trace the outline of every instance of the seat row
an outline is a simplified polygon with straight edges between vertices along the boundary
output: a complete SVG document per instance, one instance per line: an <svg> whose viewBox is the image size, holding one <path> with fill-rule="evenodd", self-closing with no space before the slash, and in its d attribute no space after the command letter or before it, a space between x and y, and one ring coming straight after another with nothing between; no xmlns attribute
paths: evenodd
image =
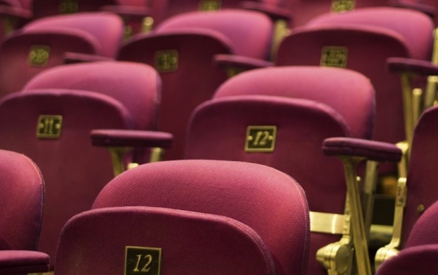
<svg viewBox="0 0 438 275"><path fill-rule="evenodd" d="M259 69L240 74L229 80L216 91L214 98L200 105L191 115L184 159L218 160L252 162L271 166L293 177L304 190L310 213L310 241L308 274L325 274L322 262L330 272L343 273L343 267L353 267L354 255L360 272L371 273L366 241L370 226L361 218L362 208L360 194L373 195L359 189L355 170L358 160L369 159L368 165L373 169L382 161L398 161L402 154L396 146L365 140L371 137L374 105L374 89L369 80L359 73L346 69L297 66ZM108 146L117 167L124 167L127 162L137 162L153 152L141 148L130 152L129 147L169 147L171 138L169 134L137 130L154 130L159 113L159 76L150 66L134 63L109 61L60 66L39 74L29 82L24 90L5 97L0 103L1 144L3 149L24 153L35 161L43 172L46 183L46 198L39 250L50 253L54 268L56 244L62 228L69 218L92 207L94 200L112 177L111 158L103 149L91 147L90 134L94 145ZM145 197L167 200L165 195L174 194L162 186L166 183L174 190L173 179L178 179L184 192L176 197L176 201L187 201L186 192L194 195L193 201L198 204L196 191L186 191L186 185L192 180L182 178L190 166L177 168L180 174L169 176L164 172L159 172L154 192L150 187L141 189L152 194ZM428 201L414 195L426 209L434 199L431 191L421 188L420 194L428 194ZM322 155L321 146L323 142L326 155L341 155L346 167L347 185L341 162ZM372 189L375 175L367 172L363 177L363 185ZM210 178L207 168L200 164L203 169L191 176ZM254 199L254 203L265 209L266 204ZM405 239L412 223L403 231ZM364 200L365 210L373 206ZM413 153L411 163L414 168L416 163ZM223 195L218 195L218 203L223 202ZM127 195L130 203L134 203L132 195ZM229 174L212 169L213 173ZM304 262L299 273L305 271ZM117 189L115 194L120 195L122 191ZM307 250L298 250L307 255ZM213 167L219 165L211 161ZM222 192L230 193L226 188ZM413 216L411 222L418 218Z"/></svg>

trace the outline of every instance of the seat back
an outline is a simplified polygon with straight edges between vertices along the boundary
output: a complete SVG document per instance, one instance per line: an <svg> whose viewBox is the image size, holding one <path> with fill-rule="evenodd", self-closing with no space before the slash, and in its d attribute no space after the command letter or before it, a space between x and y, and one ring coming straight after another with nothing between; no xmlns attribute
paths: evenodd
<svg viewBox="0 0 438 275"><path fill-rule="evenodd" d="M161 82L158 73L150 66L143 64L127 62L94 62L78 64L64 65L49 69L37 75L27 82L23 89L24 91L38 89L54 89L84 90L98 93L109 96L122 103L129 111L133 120L135 129L144 130L153 130L157 128L159 111L161 87Z"/></svg>
<svg viewBox="0 0 438 275"><path fill-rule="evenodd" d="M94 11L98 11L100 7L107 5L115 5L117 1L113 0L96 0L92 1L78 0L33 0L32 3L33 18L36 19L43 17L61 14L67 14L81 12Z"/></svg>
<svg viewBox="0 0 438 275"><path fill-rule="evenodd" d="M437 266L434 262L438 254L438 242L436 228L438 213L438 203L434 202L421 216L415 223L410 233L405 248L397 255L384 262L378 270L376 274L381 275L397 274L406 275L410 274L417 275L435 274L438 270Z"/></svg>
<svg viewBox="0 0 438 275"><path fill-rule="evenodd" d="M414 226L418 219L424 215L423 212L431 207L438 199L436 193L431 191L434 187L434 180L436 177L436 171L434 168L438 160L434 151L435 145L434 141L438 136L435 130L438 123L438 110L435 106L424 112L419 121L415 129L408 172L407 186L408 191L404 213L403 222L402 247L407 246L411 242L409 246L423 243L421 241L413 239L407 243L406 241ZM424 236L425 240L433 239L435 236ZM430 225L423 227L425 228L431 227Z"/></svg>
<svg viewBox="0 0 438 275"><path fill-rule="evenodd" d="M83 31L77 30L65 30L61 33L56 29L42 31L32 31L17 33L6 38L0 46L0 97L21 90L27 81L37 74L49 68L59 65L64 64L64 54L67 52L73 52L89 54L101 54L100 45L96 38Z"/></svg>
<svg viewBox="0 0 438 275"><path fill-rule="evenodd" d="M345 210L346 188L343 165L322 154L321 147L325 138L340 136L366 138L370 138L373 118L374 91L368 79L353 71L332 68L306 67L285 67L254 70L237 75L226 82L218 89L213 99L199 106L193 113L188 131L185 157L191 159L213 159L236 160L263 164L273 167L290 175L296 179L306 192L310 211L343 215ZM311 233L308 274L326 274L325 270L316 259L316 252L321 248L340 239L340 232L329 234L320 231Z"/></svg>
<svg viewBox="0 0 438 275"><path fill-rule="evenodd" d="M99 43L99 47L103 56L115 58L116 55L123 40L124 28L122 19L117 15L108 13L84 12L84 13L61 15L47 17L32 21L22 28L25 32L31 30L37 30L42 31L48 28L51 29L55 27L62 29L66 28L69 29L76 29L84 31L95 37Z"/></svg>
<svg viewBox="0 0 438 275"><path fill-rule="evenodd" d="M0 182L1 188L0 197L0 226L0 250L34 250L37 248L41 227L43 213L44 199L44 179L39 169L34 162L27 157L18 153L4 150L0 150L0 171L1 177Z"/></svg>
<svg viewBox="0 0 438 275"><path fill-rule="evenodd" d="M33 92L12 94L0 100L0 122L2 126L2 133L0 137L1 148L25 154L35 161L44 175L46 184L46 201L40 240L38 250L50 254L53 267L57 242L60 233L63 226L69 218L78 213L90 209L95 198L105 184L113 177L112 164L106 150L102 148L96 148L92 146L89 137L90 131L97 128L112 129L133 129L133 123L128 110L119 102L111 97L86 91L70 90L34 90Z"/></svg>
<svg viewBox="0 0 438 275"><path fill-rule="evenodd" d="M258 274L262 275L275 274L274 268L275 264L267 248L258 234L248 226L233 219L222 216L172 209L140 206L133 207L112 207L94 210L83 213L70 220L64 228L57 254L56 272L62 275L83 273L104 274L115 272L128 274L137 273L142 270L154 273L158 270L160 274L189 274L193 272L200 274L222 274L230 272L234 274ZM115 240L108 243L107 238ZM102 261L102 266L95 265ZM82 243L81 247L77 246L78 242Z"/></svg>
<svg viewBox="0 0 438 275"><path fill-rule="evenodd" d="M150 0L149 5L154 12L154 18L158 24L165 20L174 16L185 13L197 11L210 12L225 9L235 9L239 8L243 2L257 2L269 4L276 6L281 5L281 0L252 0L248 1L236 0L165 0L167 1L159 0Z"/></svg>
<svg viewBox="0 0 438 275"><path fill-rule="evenodd" d="M403 117L403 105L400 81L397 75L386 71L386 59L393 56L410 57L409 51L399 35L394 32L375 27L355 26L346 26L344 27L318 27L296 30L289 36L284 39L277 54L276 64L280 66L300 65L315 66L333 66L346 68L360 72L371 80L376 91L376 116L373 139L395 143L405 140ZM372 53L372 59L367 53Z"/></svg>
<svg viewBox="0 0 438 275"><path fill-rule="evenodd" d="M227 79L226 73L212 63L213 55L223 53L228 54L232 53L230 44L225 37L215 32L207 30L199 30L195 32L185 32L181 31L163 34L155 34L140 36L125 44L121 49L118 56L118 60L138 62L151 65L159 72L162 83L162 93L159 123L159 130L172 133L174 137L172 148L168 150L164 156L165 159L178 159L182 158L187 123L191 113L196 106L212 97L217 87Z"/></svg>
<svg viewBox="0 0 438 275"><path fill-rule="evenodd" d="M139 206L159 207L171 209L190 211L226 217L244 224L258 234L274 259L276 274L305 274L308 242L308 209L304 193L295 180L283 173L266 166L240 162L197 160L184 160L180 161L169 161L147 164L128 171L117 177L104 188L94 203L93 208L98 209L110 207ZM209 256L214 257L214 250Z"/></svg>
<svg viewBox="0 0 438 275"><path fill-rule="evenodd" d="M234 54L266 60L269 58L271 43L273 36L273 23L267 16L259 12L235 9L233 10L223 10L211 13L201 12L188 12L174 16L166 20L157 26L154 31L158 33L180 30L189 30L193 28L197 29L201 28L216 31L228 38L231 43Z"/></svg>

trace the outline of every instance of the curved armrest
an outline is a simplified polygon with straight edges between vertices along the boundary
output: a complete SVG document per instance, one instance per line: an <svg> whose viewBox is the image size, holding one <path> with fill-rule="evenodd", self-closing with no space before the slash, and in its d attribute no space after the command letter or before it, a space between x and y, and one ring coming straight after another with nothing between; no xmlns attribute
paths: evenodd
<svg viewBox="0 0 438 275"><path fill-rule="evenodd" d="M406 8L416 10L424 13L433 18L435 17L436 13L436 9L432 6L429 5L416 2L409 1L403 0L394 0L390 2L391 5L395 7Z"/></svg>
<svg viewBox="0 0 438 275"><path fill-rule="evenodd" d="M283 8L269 4L262 3L256 2L244 1L239 5L243 8L249 10L258 11L264 13L272 19L275 20L285 20L289 22L292 21L292 15L290 10L285 8Z"/></svg>
<svg viewBox="0 0 438 275"><path fill-rule="evenodd" d="M2 5L0 5L0 15L6 15L21 19L31 19L32 15L32 13L30 10L17 7Z"/></svg>
<svg viewBox="0 0 438 275"><path fill-rule="evenodd" d="M170 148L172 144L173 139L173 135L169 133L152 131L119 130L105 129L100 130L93 130L90 135L92 143L92 145L96 146L111 147L151 147Z"/></svg>
<svg viewBox="0 0 438 275"><path fill-rule="evenodd" d="M389 143L367 140L352 138L329 138L324 140L322 150L327 155L337 155L352 156L363 157L375 161L385 161L400 162L402 155L402 151L398 147L394 145Z"/></svg>
<svg viewBox="0 0 438 275"><path fill-rule="evenodd" d="M399 58L393 57L395 58L388 58L386 63L389 71L393 72L402 73L414 73L420 75L426 76L433 75L438 75L438 66L428 61L421 60L415 59L403 58Z"/></svg>
<svg viewBox="0 0 438 275"><path fill-rule="evenodd" d="M46 253L36 251L14 250L0 250L0 274L19 274L36 273L40 273L49 271L49 257Z"/></svg>

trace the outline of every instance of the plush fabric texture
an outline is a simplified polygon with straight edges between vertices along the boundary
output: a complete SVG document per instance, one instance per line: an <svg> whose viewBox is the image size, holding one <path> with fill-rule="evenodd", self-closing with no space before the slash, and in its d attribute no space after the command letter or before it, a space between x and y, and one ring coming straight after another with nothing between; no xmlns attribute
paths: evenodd
<svg viewBox="0 0 438 275"><path fill-rule="evenodd" d="M226 37L216 32L205 30L194 31L188 32L182 31L164 34L140 35L126 43L120 50L118 58L120 60L145 63L155 67L155 54L159 51L176 50L178 54L178 67L176 71L160 73L162 84L162 97L160 110L159 127L160 131L173 133L174 137L173 147L165 152L164 159L182 159L186 129L190 115L196 106L211 98L218 86L227 79L226 73L214 65L212 60L215 54L231 54L232 50Z"/></svg>
<svg viewBox="0 0 438 275"><path fill-rule="evenodd" d="M153 10L153 16L157 23L161 23L162 21L184 13L195 12L199 12L201 8L199 0L169 0L165 1L161 0L149 0L148 6ZM245 1L241 0L222 0L217 2L220 4L219 9L223 10L230 9L234 9L241 8L243 2L251 2L268 4L274 6L278 6L282 5L282 0L249 0ZM239 26L236 23L235 26ZM239 24L241 23L239 20Z"/></svg>
<svg viewBox="0 0 438 275"><path fill-rule="evenodd" d="M280 46L275 64L282 66L321 66L321 55L323 47L345 47L348 52L346 68L359 72L369 78L376 91L376 112L373 136L374 140L396 143L405 139L402 93L399 75L389 72L386 68L386 60L390 57L410 57L410 53L401 36L393 31L371 26L342 26L338 27L323 26L317 27L296 29L291 35L285 38Z"/></svg>
<svg viewBox="0 0 438 275"><path fill-rule="evenodd" d="M438 245L438 231L436 225L438 209L438 203L434 202L420 217L413 226L412 230L409 234L408 241L407 239L406 247L421 246L423 245L434 244Z"/></svg>
<svg viewBox="0 0 438 275"><path fill-rule="evenodd" d="M32 3L33 18L36 19L43 17L61 14L72 13L71 8L64 10L62 10L66 8L60 7L60 2L57 0L33 0ZM115 5L117 2L117 0L95 0L91 1L83 0L79 0L75 3L77 3L76 12L80 12L99 11L101 6L110 5Z"/></svg>
<svg viewBox="0 0 438 275"><path fill-rule="evenodd" d="M437 107L432 107L424 112L420 118L415 129L409 164L407 184L407 199L403 221L403 229L402 248L406 243L406 241L414 225L421 216L422 212L418 212L417 208L423 204L425 211L438 200L438 197L435 191L435 183L437 179L436 165L438 162L436 151L437 147L436 141L438 134L435 130L438 126L438 111ZM413 241L412 245L421 243L419 241ZM425 239L429 238L433 238L433 236L424 236Z"/></svg>
<svg viewBox="0 0 438 275"><path fill-rule="evenodd" d="M331 68L325 68L301 66L270 68L248 71L230 79L218 88L213 98L219 98L232 96L251 95L269 95L280 96L290 98L299 98L317 101L331 107L343 117L347 124L352 136L360 138L370 138L372 133L374 116L374 100L375 94L374 89L368 78L359 73L350 70Z"/></svg>
<svg viewBox="0 0 438 275"><path fill-rule="evenodd" d="M400 275L423 275L438 274L438 265L436 264L436 260L438 256L438 244L431 244L429 245L416 246L404 249L396 256L391 258L381 265L379 269L377 270L376 275L391 275L395 274Z"/></svg>
<svg viewBox="0 0 438 275"><path fill-rule="evenodd" d="M157 72L151 67L144 64L139 64L128 62L95 62L60 66L45 71L32 78L25 86L22 90L55 88L56 89L70 89L85 90L100 93L111 97L122 103L129 111L137 129L142 130L152 130L157 128L161 93L161 81Z"/></svg>
<svg viewBox="0 0 438 275"><path fill-rule="evenodd" d="M0 183L1 187L0 198L0 250L36 250L40 233L43 213L44 199L44 179L39 169L34 162L25 156L14 152L4 150L0 150L0 172L1 178Z"/></svg>
<svg viewBox="0 0 438 275"><path fill-rule="evenodd" d="M415 58L428 60L431 58L431 54L433 43L433 38L432 34L434 27L433 22L429 16L421 12L408 9L404 9L388 7L381 7L377 8L359 9L345 13L334 13L322 15L312 20L306 25L311 27L334 26L373 26L379 28L391 30L402 36L404 43L409 50L411 57Z"/></svg>
<svg viewBox="0 0 438 275"><path fill-rule="evenodd" d="M45 253L36 251L24 250L0 250L0 270L1 274L23 274L32 273L45 272L49 271L49 256Z"/></svg>
<svg viewBox="0 0 438 275"><path fill-rule="evenodd" d="M258 95L247 95L216 98L201 105L194 112L189 126L185 158L193 159L216 159L244 161L267 165L284 172L296 179L305 190L309 205L310 211L343 214L345 205L346 189L343 166L341 161L323 154L321 148L323 141L328 137L351 136L349 128L343 117L332 108L324 104L310 100ZM245 146L248 126L258 126L260 125L276 126L275 150L271 152L245 152ZM315 258L317 250L325 245L339 240L339 235L312 233L309 255L309 263L308 274L322 274L326 272Z"/></svg>
<svg viewBox="0 0 438 275"><path fill-rule="evenodd" d="M64 227L57 255L57 265L56 272L63 275L74 274L105 274L114 273L123 274L125 270L125 251L127 246L157 248L161 250L160 274L236 274L254 274L264 275L275 274L274 269L275 264L268 250L263 241L255 231L246 225L228 217L173 209L140 206L134 207L112 207L93 210L79 214L69 221ZM129 270L135 268L135 263ZM139 265L144 266L144 262Z"/></svg>
<svg viewBox="0 0 438 275"><path fill-rule="evenodd" d="M339 138L335 137L324 140L323 147L323 151L326 155L351 156L365 157L368 160L372 160L382 162L386 161L397 162L401 161L402 154L401 150L395 145L387 143L368 140L352 138Z"/></svg>
<svg viewBox="0 0 438 275"><path fill-rule="evenodd" d="M298 183L287 175L275 169L261 165L241 162L198 160L181 160L146 164L125 172L107 184L97 198L93 206L94 209L107 207L138 206L161 207L225 216L244 224L256 232L269 250L275 263L275 274L305 274L308 251L309 231L308 209L305 195Z"/></svg>
<svg viewBox="0 0 438 275"><path fill-rule="evenodd" d="M107 149L92 146L89 137L90 132L94 129L133 129L133 123L127 109L113 98L103 95L86 91L70 90L33 90L33 93L15 93L4 98L0 103L0 123L2 127L0 142L2 148L26 154L39 166L45 179L46 197L41 235L38 249L49 254L54 265L56 247L60 232L65 222L75 214L90 209L95 198L102 188L113 176L112 164ZM62 115L63 119L60 139L37 139L36 134L39 115Z"/></svg>
<svg viewBox="0 0 438 275"><path fill-rule="evenodd" d="M65 30L59 33L59 29L53 29L47 29L43 31L29 31L25 33L19 32L7 37L0 46L0 54L2 57L0 60L0 98L8 94L21 90L28 80L37 74L47 69L64 63L64 52L74 52L90 54L101 54L101 48L97 39L88 33L83 31L73 29ZM50 47L50 55L47 64L43 66L31 66L29 63L29 55L31 47L36 45L41 45Z"/></svg>
<svg viewBox="0 0 438 275"><path fill-rule="evenodd" d="M90 34L96 38L102 50L102 55L109 57L115 57L122 42L124 33L123 21L119 16L110 13L84 12L75 14L61 15L46 17L32 21L21 29L25 32L31 30L38 30L42 31L47 28L51 29L55 27L61 30L66 28L69 29L76 29L84 31Z"/></svg>
<svg viewBox="0 0 438 275"><path fill-rule="evenodd" d="M268 60L273 32L273 23L267 16L261 13L257 12L234 9L235 10L223 10L212 13L200 12L189 12L174 16L161 23L153 32L160 33L179 30L180 29L203 28L216 31L227 37L231 42L234 54L249 57Z"/></svg>

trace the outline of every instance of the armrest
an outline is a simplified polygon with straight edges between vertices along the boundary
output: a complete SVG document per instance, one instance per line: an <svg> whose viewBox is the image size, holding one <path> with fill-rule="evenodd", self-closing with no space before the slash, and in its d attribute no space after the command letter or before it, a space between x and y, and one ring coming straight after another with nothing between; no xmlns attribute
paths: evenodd
<svg viewBox="0 0 438 275"><path fill-rule="evenodd" d="M428 61L414 59L404 58L399 58L396 57L392 58L388 58L386 64L387 62L387 67L389 71L393 72L402 73L414 73L420 75L426 76L433 75L438 75L438 66Z"/></svg>
<svg viewBox="0 0 438 275"><path fill-rule="evenodd" d="M82 63L87 62L106 61L114 61L114 59L109 57L102 56L89 54L78 53L70 52L66 52L64 55L64 63L67 64Z"/></svg>
<svg viewBox="0 0 438 275"><path fill-rule="evenodd" d="M5 275L10 274L42 273L49 271L49 257L46 253L36 251L14 250L0 250L0 273Z"/></svg>
<svg viewBox="0 0 438 275"><path fill-rule="evenodd" d="M244 1L239 5L243 8L249 10L258 11L264 13L274 20L285 20L289 22L292 21L292 14L290 10L285 8L280 7L270 4L256 2Z"/></svg>
<svg viewBox="0 0 438 275"><path fill-rule="evenodd" d="M402 151L398 147L394 145L389 143L367 140L352 138L327 138L323 143L323 152L327 155L335 155L352 156L363 157L375 161L385 161L400 162L402 155Z"/></svg>
<svg viewBox="0 0 438 275"><path fill-rule="evenodd" d="M103 130L93 130L90 135L92 143L92 145L96 146L111 147L151 147L170 148L172 144L173 139L173 135L169 133L153 131L146 131L124 130L101 129Z"/></svg>
<svg viewBox="0 0 438 275"><path fill-rule="evenodd" d="M274 63L268 61L242 56L233 55L225 54L218 54L213 57L214 63L220 68L226 71L229 77L231 77L241 72L253 69L261 68L270 67L274 66Z"/></svg>
<svg viewBox="0 0 438 275"><path fill-rule="evenodd" d="M390 2L391 5L395 7L406 8L416 10L424 13L433 18L435 17L436 13L436 9L432 6L429 5L416 2L409 1L403 0L394 0Z"/></svg>

